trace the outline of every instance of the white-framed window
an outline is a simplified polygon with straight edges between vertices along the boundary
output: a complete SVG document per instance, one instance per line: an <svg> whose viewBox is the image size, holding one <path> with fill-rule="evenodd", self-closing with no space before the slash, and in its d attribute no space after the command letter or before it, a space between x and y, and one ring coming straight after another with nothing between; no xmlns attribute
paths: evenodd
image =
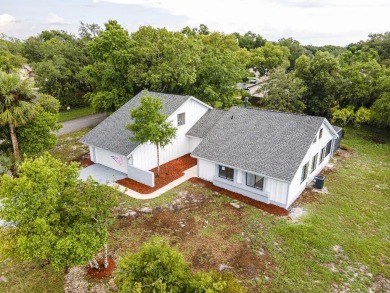
<svg viewBox="0 0 390 293"><path fill-rule="evenodd" d="M323 160L324 160L326 152L326 146L321 149L320 158L320 162L321 164Z"/></svg>
<svg viewBox="0 0 390 293"><path fill-rule="evenodd" d="M257 189L263 190L264 184L264 177L250 173L246 173L246 185Z"/></svg>
<svg viewBox="0 0 390 293"><path fill-rule="evenodd" d="M185 113L181 113L177 115L178 126L184 125L185 123Z"/></svg>
<svg viewBox="0 0 390 293"><path fill-rule="evenodd" d="M234 180L234 169L230 168L225 166L219 165L219 172L218 176L225 179L232 181Z"/></svg>
<svg viewBox="0 0 390 293"><path fill-rule="evenodd" d="M317 165L318 157L318 153L312 158L311 171L312 172L316 169Z"/></svg>
<svg viewBox="0 0 390 293"><path fill-rule="evenodd" d="M309 162L308 162L302 167L301 182L301 183L305 180L306 180L308 173Z"/></svg>
<svg viewBox="0 0 390 293"><path fill-rule="evenodd" d="M323 134L323 128L321 128L319 132L319 139L321 139Z"/></svg>

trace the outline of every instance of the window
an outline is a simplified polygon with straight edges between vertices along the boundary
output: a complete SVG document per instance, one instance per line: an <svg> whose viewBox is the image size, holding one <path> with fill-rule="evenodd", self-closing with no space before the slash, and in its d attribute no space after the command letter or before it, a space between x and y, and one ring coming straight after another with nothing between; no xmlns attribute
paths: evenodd
<svg viewBox="0 0 390 293"><path fill-rule="evenodd" d="M312 173L316 168L317 166L318 154L317 154L312 158L311 171Z"/></svg>
<svg viewBox="0 0 390 293"><path fill-rule="evenodd" d="M185 113L181 113L177 115L178 125L179 126L184 125L185 123Z"/></svg>
<svg viewBox="0 0 390 293"><path fill-rule="evenodd" d="M325 157L330 154L331 151L332 141L331 139L327 144L326 149Z"/></svg>
<svg viewBox="0 0 390 293"><path fill-rule="evenodd" d="M264 181L264 177L257 175L249 173L246 173L246 185L249 186L262 190L263 190Z"/></svg>
<svg viewBox="0 0 390 293"><path fill-rule="evenodd" d="M228 167L222 166L220 164L219 169L219 177L229 180L233 181L234 175L234 169Z"/></svg>
<svg viewBox="0 0 390 293"><path fill-rule="evenodd" d="M319 139L323 138L322 137L323 132L323 128L321 128L319 132Z"/></svg>
<svg viewBox="0 0 390 293"><path fill-rule="evenodd" d="M309 162L308 162L302 167L301 182L301 183L307 178L308 170Z"/></svg>
<svg viewBox="0 0 390 293"><path fill-rule="evenodd" d="M317 140L317 136L316 136L313 141L313 145Z"/></svg>
<svg viewBox="0 0 390 293"><path fill-rule="evenodd" d="M326 151L326 146L323 148L322 148L320 156L320 163L324 160Z"/></svg>

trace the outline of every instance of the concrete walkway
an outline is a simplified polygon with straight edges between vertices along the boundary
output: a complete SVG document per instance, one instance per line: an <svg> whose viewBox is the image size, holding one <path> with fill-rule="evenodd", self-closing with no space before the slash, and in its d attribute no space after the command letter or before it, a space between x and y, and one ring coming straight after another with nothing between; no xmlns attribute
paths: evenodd
<svg viewBox="0 0 390 293"><path fill-rule="evenodd" d="M142 194L130 189L120 185L116 183L112 183L108 184L108 186L117 187L119 191L131 197L138 199L151 199L159 196L177 186L191 178L197 176L197 166L195 166L191 168L184 171L184 175L163 187L149 194Z"/></svg>
<svg viewBox="0 0 390 293"><path fill-rule="evenodd" d="M100 183L101 184L108 184L127 177L127 174L120 172L99 164L94 164L92 165L87 167L79 171L80 174L79 179L81 179L85 181L90 176L96 181Z"/></svg>

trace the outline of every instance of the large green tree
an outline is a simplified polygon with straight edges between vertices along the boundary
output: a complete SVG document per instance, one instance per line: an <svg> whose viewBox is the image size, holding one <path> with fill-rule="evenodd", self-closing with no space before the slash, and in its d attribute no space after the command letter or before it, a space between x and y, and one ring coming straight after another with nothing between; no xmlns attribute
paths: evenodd
<svg viewBox="0 0 390 293"><path fill-rule="evenodd" d="M64 106L70 105L73 106L84 105L85 103L83 96L88 90L86 82L80 71L90 62L89 54L86 49L86 42L64 31L44 31L37 36L28 38L23 44L23 52L34 71L35 75L35 81L41 92L57 97Z"/></svg>
<svg viewBox="0 0 390 293"><path fill-rule="evenodd" d="M266 41L261 35L251 32L253 31L249 31L242 35L238 33L234 33L238 41L238 43L241 48L246 48L246 49L250 50L261 47L265 45Z"/></svg>
<svg viewBox="0 0 390 293"><path fill-rule="evenodd" d="M202 50L200 54L200 61L196 66L196 82L188 88L186 92L213 106L229 107L233 104L236 87L237 82L241 80L241 78L247 74L246 67L249 57L248 51L239 47L236 39L234 35L226 35L216 32L206 35L194 36L202 42Z"/></svg>
<svg viewBox="0 0 390 293"><path fill-rule="evenodd" d="M289 63L290 51L287 47L274 44L271 42L266 42L265 45L259 48L252 50L251 63L252 66L257 68L259 72L263 75L276 68L280 66L285 68L289 67Z"/></svg>
<svg viewBox="0 0 390 293"><path fill-rule="evenodd" d="M271 73L270 77L266 84L260 90L266 92L265 98L261 100L263 105L268 109L276 110L286 112L301 113L305 110L305 105L302 100L303 100L303 96L306 90L306 88L303 82L300 78L295 77L293 73L286 73L284 68L279 68Z"/></svg>
<svg viewBox="0 0 390 293"><path fill-rule="evenodd" d="M130 36L134 44L131 49L132 55L132 78L136 87L136 92L145 88L154 91L172 93L183 93L185 88L190 87L196 81L196 66L200 61L201 43L195 38L188 38L179 32L171 32L166 29L157 29L150 26L144 26Z"/></svg>
<svg viewBox="0 0 390 293"><path fill-rule="evenodd" d="M318 51L311 61L307 56L303 55L298 58L295 65L296 69L296 75L304 81L307 90L303 100L306 106L306 113L312 115L317 115L331 117L332 108L337 105L337 99L339 95L339 87L341 78L340 71L340 65L337 59L327 52Z"/></svg>
<svg viewBox="0 0 390 293"><path fill-rule="evenodd" d="M33 101L35 96L31 80L21 80L18 74L13 73L9 74L0 71L0 125L5 125L9 127L10 135L11 140L14 152L14 158L16 162L20 161L20 151L16 132L16 128L29 122L37 113L36 105Z"/></svg>
<svg viewBox="0 0 390 293"><path fill-rule="evenodd" d="M25 59L21 54L21 49L22 43L18 40L9 40L0 37L0 70L5 71L3 72L11 73L12 71L21 69L23 64L27 61Z"/></svg>
<svg viewBox="0 0 390 293"><path fill-rule="evenodd" d="M88 51L91 55L92 59L92 63L84 68L83 73L84 78L91 87L91 92L86 95L95 111L114 111L133 97L133 85L131 68L132 62L131 48L133 44L127 31L119 25L117 21L111 20L105 24L105 29L96 37L92 41L88 43Z"/></svg>
<svg viewBox="0 0 390 293"><path fill-rule="evenodd" d="M140 106L132 110L130 114L133 121L133 123L126 126L133 134L131 140L142 143L150 142L156 146L157 152L157 178L160 174L160 166L159 162L160 154L160 149L164 147L170 143L172 139L176 137L177 128L173 126L172 122L167 120L168 116L161 113L163 107L163 103L161 99L152 97L145 92L140 102Z"/></svg>
<svg viewBox="0 0 390 293"><path fill-rule="evenodd" d="M35 159L27 159L19 166L19 176L14 179L4 174L0 179L0 197L2 204L0 208L0 218L12 224L7 230L7 237L0 240L8 242L9 246L0 245L9 249L8 253L12 252L23 259L43 262L47 261L56 268L62 269L68 266L83 264L94 258L107 241L107 233L106 222L109 216L109 210L115 202L110 192L106 188L91 180L84 182L78 179L79 173L77 163L67 164L63 163L47 154Z"/></svg>
<svg viewBox="0 0 390 293"><path fill-rule="evenodd" d="M289 61L290 61L290 65L288 69L289 71L294 70L295 66L295 62L300 56L305 54L306 52L305 48L298 41L291 38L283 38L278 40L278 44L280 45L288 48L290 52Z"/></svg>

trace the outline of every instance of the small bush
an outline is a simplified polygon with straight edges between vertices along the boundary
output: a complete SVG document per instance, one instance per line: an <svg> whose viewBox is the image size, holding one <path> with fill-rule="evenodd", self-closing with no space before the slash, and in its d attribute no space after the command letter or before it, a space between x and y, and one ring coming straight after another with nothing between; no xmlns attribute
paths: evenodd
<svg viewBox="0 0 390 293"><path fill-rule="evenodd" d="M209 273L192 274L188 265L180 253L170 247L167 242L159 238L153 238L143 245L139 253L132 254L128 254L119 261L115 281L117 285L119 292L163 293L167 292L174 293L184 292L189 293L220 293L218 292L235 293L246 292L238 283L236 279L231 274Z"/></svg>

